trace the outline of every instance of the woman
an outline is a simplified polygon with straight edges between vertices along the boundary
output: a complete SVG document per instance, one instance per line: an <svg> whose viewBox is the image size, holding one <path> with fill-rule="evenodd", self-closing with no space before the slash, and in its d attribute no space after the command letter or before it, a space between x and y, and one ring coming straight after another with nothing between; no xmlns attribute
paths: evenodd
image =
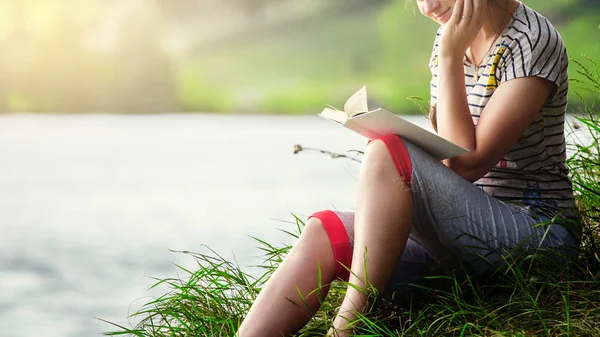
<svg viewBox="0 0 600 337"><path fill-rule="evenodd" d="M431 101L439 135L471 151L440 163L413 145L395 136L385 136L370 142L364 157L359 177L356 213L320 212L309 218L303 234L262 291L238 331L240 337L288 335L300 329L317 310L328 289L327 285L336 279L349 280L350 285L329 334L348 336L347 324L367 308L367 296L359 290L372 286L382 293L416 276L433 263L451 254L476 270L492 268L502 261L502 255L518 247L564 249L572 252L578 244L578 231L576 227L566 228L565 221L544 226L534 225L555 218L575 217L572 190L565 161L564 121L568 90L567 53L559 34L545 18L516 0L416 0L421 13L441 25L435 40L430 66L432 72ZM297 292L304 294L307 309Z"/></svg>

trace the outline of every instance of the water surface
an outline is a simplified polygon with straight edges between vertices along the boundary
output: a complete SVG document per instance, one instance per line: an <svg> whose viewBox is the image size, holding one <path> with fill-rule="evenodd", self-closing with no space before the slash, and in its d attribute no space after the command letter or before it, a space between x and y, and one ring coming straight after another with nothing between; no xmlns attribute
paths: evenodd
<svg viewBox="0 0 600 337"><path fill-rule="evenodd" d="M252 257L260 254L250 236L258 236L274 243L290 242L291 238L279 232L277 228L291 229L292 212L304 217L314 211L329 208L353 208L358 165L346 160L334 160L316 153L293 154L293 145L298 144L338 151L364 148L365 140L349 131L316 117L223 116L194 114L137 116L92 115L78 116L6 115L0 117L0 302L0 329L2 337L47 336L76 337L97 335L112 328L94 319L98 317L125 324L128 313L149 300L146 296L159 295L162 290L146 291L153 281L147 276L167 277L176 275L175 263L193 266L192 260L168 249L200 251L205 243L227 257L236 256L241 265L248 266L259 262Z"/></svg>

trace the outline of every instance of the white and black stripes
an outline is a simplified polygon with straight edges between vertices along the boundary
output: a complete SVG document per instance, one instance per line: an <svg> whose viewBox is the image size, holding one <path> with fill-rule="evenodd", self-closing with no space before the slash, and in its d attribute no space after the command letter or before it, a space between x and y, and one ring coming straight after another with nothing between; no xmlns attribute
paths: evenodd
<svg viewBox="0 0 600 337"><path fill-rule="evenodd" d="M468 97L468 102L474 123L478 121L495 90L501 84L517 78L534 76L545 79L553 83L555 87L552 94L540 112L538 118L532 122L522 136L499 164L476 184L490 194L504 200L508 200L528 204L553 202L561 210L574 210L572 186L568 178L568 169L565 164L566 154L564 127L569 85L568 76L568 55L561 36L547 19L521 2L510 22L495 45L493 52L486 60L483 68L477 69L465 62L465 81ZM437 45L442 29L436 35L432 56L429 64L432 74L431 87L431 105L435 104L437 95ZM474 76L477 70L479 76Z"/></svg>

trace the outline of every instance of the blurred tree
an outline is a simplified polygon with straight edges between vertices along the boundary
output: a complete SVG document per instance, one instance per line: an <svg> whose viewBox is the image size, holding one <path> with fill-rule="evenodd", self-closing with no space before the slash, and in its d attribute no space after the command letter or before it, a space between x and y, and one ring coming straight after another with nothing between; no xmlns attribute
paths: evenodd
<svg viewBox="0 0 600 337"><path fill-rule="evenodd" d="M276 4L280 4L286 2L293 2L293 0L226 0L226 3L242 10L246 14L250 16L262 16L265 9L271 5Z"/></svg>
<svg viewBox="0 0 600 337"><path fill-rule="evenodd" d="M214 5L214 1L208 0L154 0L157 5L158 10L163 14L163 16L169 20L178 20L191 17L196 17Z"/></svg>
<svg viewBox="0 0 600 337"><path fill-rule="evenodd" d="M115 94L115 107L117 111L146 113L171 111L176 110L174 77L169 57L162 46L162 33L164 29L161 19L160 8L151 6L147 3L142 2L131 10L121 22L118 32L119 37L115 54L116 79Z"/></svg>
<svg viewBox="0 0 600 337"><path fill-rule="evenodd" d="M27 21L24 3L19 1L10 1L7 5L7 11L12 19L12 29L9 28L10 33L4 40L0 40L0 46L3 52L0 55L0 72L3 76L3 80L0 83L0 112L5 111L26 110L26 103L22 103L23 99L17 97L23 97L23 93L25 85L25 79L18 75L24 68L20 60L27 59L31 53L30 38L27 28ZM18 101L22 102L21 104L10 103Z"/></svg>
<svg viewBox="0 0 600 337"><path fill-rule="evenodd" d="M321 9L323 15L332 11L343 12L347 10L352 10L356 8L377 7L383 3L393 1L395 0L372 0L368 1L360 0L330 0L316 2ZM307 0L227 0L228 3L242 9L247 15L254 16L261 16L265 11L267 9L272 6L292 3L299 4Z"/></svg>

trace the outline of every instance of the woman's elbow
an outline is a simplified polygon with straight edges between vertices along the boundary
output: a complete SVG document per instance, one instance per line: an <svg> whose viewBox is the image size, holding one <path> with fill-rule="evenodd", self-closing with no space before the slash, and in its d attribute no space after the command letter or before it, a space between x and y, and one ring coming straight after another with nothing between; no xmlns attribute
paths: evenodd
<svg viewBox="0 0 600 337"><path fill-rule="evenodd" d="M484 170L481 165L476 164L478 163L466 163L456 160L449 159L445 161L446 166L455 172L466 180L472 183L478 180L486 174L490 170Z"/></svg>

